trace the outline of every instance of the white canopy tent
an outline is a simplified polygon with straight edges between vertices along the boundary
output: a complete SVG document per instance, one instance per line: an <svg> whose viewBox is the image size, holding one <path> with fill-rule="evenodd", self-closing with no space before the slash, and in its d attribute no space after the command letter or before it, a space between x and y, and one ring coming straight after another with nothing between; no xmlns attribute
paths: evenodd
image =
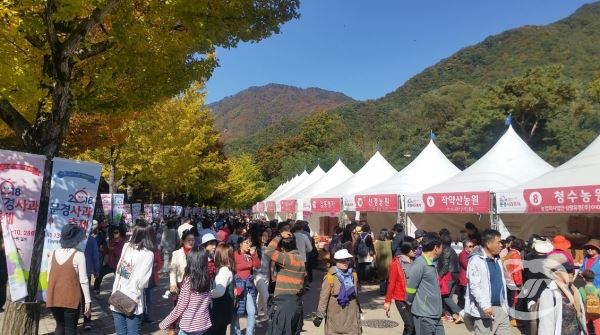
<svg viewBox="0 0 600 335"><path fill-rule="evenodd" d="M539 157L519 136L510 125L508 130L488 152L471 166L449 179L415 194L406 195L406 211L416 227L430 231L438 231L442 228L447 228L455 235L463 230L465 221L471 221L481 229L490 227L491 222L491 209L490 192L508 188L516 186L552 170L552 166Z"/></svg>
<svg viewBox="0 0 600 335"><path fill-rule="evenodd" d="M302 190L288 196L286 200L296 200L296 219L300 220L305 219L304 212L311 212L311 205L310 201L311 197L344 182L352 176L353 174L343 163L339 158L335 165L326 173L324 175ZM311 229L317 230L316 224L311 222Z"/></svg>
<svg viewBox="0 0 600 335"><path fill-rule="evenodd" d="M514 187L496 192L496 207L501 220L508 231L527 236L533 233L548 235L565 234L579 232L589 235L597 235L600 216L600 135L581 152L560 166L538 177Z"/></svg>
<svg viewBox="0 0 600 335"><path fill-rule="evenodd" d="M358 192L377 184L395 175L398 171L377 151L362 168L358 171L350 178L342 183L312 197L313 198L343 198L342 209L345 211L355 211L354 195Z"/></svg>
<svg viewBox="0 0 600 335"><path fill-rule="evenodd" d="M315 169L305 178L294 187L291 188L287 191L276 197L275 197L277 212L281 213L296 214L296 206L297 202L293 199L289 199L289 196L299 192L303 190L325 175L325 171L318 164ZM291 204L293 204L294 209L290 211L289 209ZM292 203L286 202L286 200L292 200Z"/></svg>
<svg viewBox="0 0 600 335"><path fill-rule="evenodd" d="M365 207L371 207L371 210L361 210L361 212L368 212L366 219L371 226L372 230L376 232L383 228L389 228L398 220L398 197L405 194L417 192L442 182L458 174L460 171L441 151L435 144L432 139L415 159L404 168L396 174L380 183L359 192L356 196L359 202L364 203ZM414 234L415 227L410 220L406 220L407 234ZM377 202L382 203L381 198L385 206L385 201L390 202L396 201L396 207L377 206ZM365 206L369 203L375 206Z"/></svg>

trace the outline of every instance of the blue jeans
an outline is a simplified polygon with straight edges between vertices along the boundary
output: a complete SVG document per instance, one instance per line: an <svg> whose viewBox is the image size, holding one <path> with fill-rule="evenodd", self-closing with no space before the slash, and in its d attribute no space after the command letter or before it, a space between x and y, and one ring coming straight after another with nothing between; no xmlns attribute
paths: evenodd
<svg viewBox="0 0 600 335"><path fill-rule="evenodd" d="M256 307L255 302L251 294L247 292L246 299L246 308L247 318L246 335L254 335L254 330L256 319ZM231 329L231 334L236 335L241 335L240 322L239 323L240 316L234 310L234 315L232 320Z"/></svg>
<svg viewBox="0 0 600 335"><path fill-rule="evenodd" d="M184 332L183 330L179 330L178 335L201 335L205 333L206 332L201 331L195 332Z"/></svg>
<svg viewBox="0 0 600 335"><path fill-rule="evenodd" d="M133 315L127 318L124 314L112 311L112 313L115 327L116 335L139 335L140 331L142 319L142 315Z"/></svg>

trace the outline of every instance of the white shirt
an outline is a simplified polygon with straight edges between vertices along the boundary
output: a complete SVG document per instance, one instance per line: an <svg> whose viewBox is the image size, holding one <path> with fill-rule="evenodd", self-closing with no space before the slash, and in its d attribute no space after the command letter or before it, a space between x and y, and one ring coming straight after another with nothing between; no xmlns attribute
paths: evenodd
<svg viewBox="0 0 600 335"><path fill-rule="evenodd" d="M71 256L75 252L73 259L73 266L75 271L78 275L81 286L83 292L85 303L91 303L91 300L89 288L89 283L87 275L85 256L84 253L75 249L71 248L66 249L60 248L49 254L48 267L47 271L48 275L50 274L52 265L52 257L54 253L57 263L61 265L65 263Z"/></svg>
<svg viewBox="0 0 600 335"><path fill-rule="evenodd" d="M215 278L215 287L211 291L211 295L212 299L222 297L225 293L227 288L233 279L233 274L230 269L224 266L219 269L217 274Z"/></svg>
<svg viewBox="0 0 600 335"><path fill-rule="evenodd" d="M154 259L154 254L152 251L145 249L138 250L132 247L130 248L127 242L123 248L120 260L116 272L112 292L119 290L133 299L137 301L137 308L134 314L138 315L142 314L145 308L144 303L144 287L145 289L151 276ZM116 311L111 304L110 309Z"/></svg>

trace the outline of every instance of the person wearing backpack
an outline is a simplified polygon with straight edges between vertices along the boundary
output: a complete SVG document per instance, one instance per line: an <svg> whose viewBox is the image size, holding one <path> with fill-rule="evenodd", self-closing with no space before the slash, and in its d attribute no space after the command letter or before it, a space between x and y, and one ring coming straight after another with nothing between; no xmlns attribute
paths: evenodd
<svg viewBox="0 0 600 335"><path fill-rule="evenodd" d="M583 300L586 316L588 333L592 334L592 329L594 334L600 334L600 291L594 285L595 274L590 270L585 270L580 275L585 281L585 286L578 289Z"/></svg>
<svg viewBox="0 0 600 335"><path fill-rule="evenodd" d="M356 335L362 334L361 320L360 315L360 306L358 300L358 276L353 270L350 265L353 257L346 249L341 249L334 254L335 266L332 266L324 277L320 293L316 317L319 321L314 325L320 324L320 321L325 320L324 331L325 335L335 335L339 334Z"/></svg>
<svg viewBox="0 0 600 335"><path fill-rule="evenodd" d="M355 246L355 254L357 257L358 268L357 266L358 281L362 283L370 279L370 275L372 268L372 264L376 255L372 235L371 237L370 226L367 224L363 224L361 232L357 238Z"/></svg>

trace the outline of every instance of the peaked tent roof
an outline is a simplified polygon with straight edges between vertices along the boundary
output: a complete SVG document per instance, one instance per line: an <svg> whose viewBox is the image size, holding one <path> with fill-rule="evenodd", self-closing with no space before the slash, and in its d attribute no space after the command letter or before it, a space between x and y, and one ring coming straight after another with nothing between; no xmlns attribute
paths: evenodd
<svg viewBox="0 0 600 335"><path fill-rule="evenodd" d="M299 176L297 175L290 180L285 183L281 189L277 192L272 193L268 198L263 201L270 201L274 200L275 197L289 189L291 185Z"/></svg>
<svg viewBox="0 0 600 335"><path fill-rule="evenodd" d="M396 174L397 170L387 162L378 150L361 169L349 179L315 196L318 197L339 197L348 196L353 198L354 194L369 187L379 183L384 180Z"/></svg>
<svg viewBox="0 0 600 335"><path fill-rule="evenodd" d="M422 193L433 193L452 192L495 191L515 186L537 177L553 169L554 168L541 158L521 139L510 125L508 130L488 152L471 166L448 180L422 191Z"/></svg>
<svg viewBox="0 0 600 335"><path fill-rule="evenodd" d="M307 187L311 185L320 178L325 175L325 171L318 165L303 181L299 183L294 187L278 196L277 195L277 200L287 200L292 198L288 197L293 194L303 190Z"/></svg>
<svg viewBox="0 0 600 335"><path fill-rule="evenodd" d="M511 189L526 189L547 188L577 186L594 185L600 184L600 179L597 172L600 171L600 136L599 136L581 152L560 166L534 179L525 182L517 187Z"/></svg>
<svg viewBox="0 0 600 335"><path fill-rule="evenodd" d="M373 186L361 191L360 194L403 194L417 192L442 182L458 174L461 171L451 162L447 158L434 143L432 139L428 144L414 160L403 169L391 177Z"/></svg>
<svg viewBox="0 0 600 335"><path fill-rule="evenodd" d="M320 178L304 189L294 194L288 196L287 199L294 199L301 200L309 198L326 190L336 186L344 182L354 175L343 163L339 158L335 165L325 174Z"/></svg>

